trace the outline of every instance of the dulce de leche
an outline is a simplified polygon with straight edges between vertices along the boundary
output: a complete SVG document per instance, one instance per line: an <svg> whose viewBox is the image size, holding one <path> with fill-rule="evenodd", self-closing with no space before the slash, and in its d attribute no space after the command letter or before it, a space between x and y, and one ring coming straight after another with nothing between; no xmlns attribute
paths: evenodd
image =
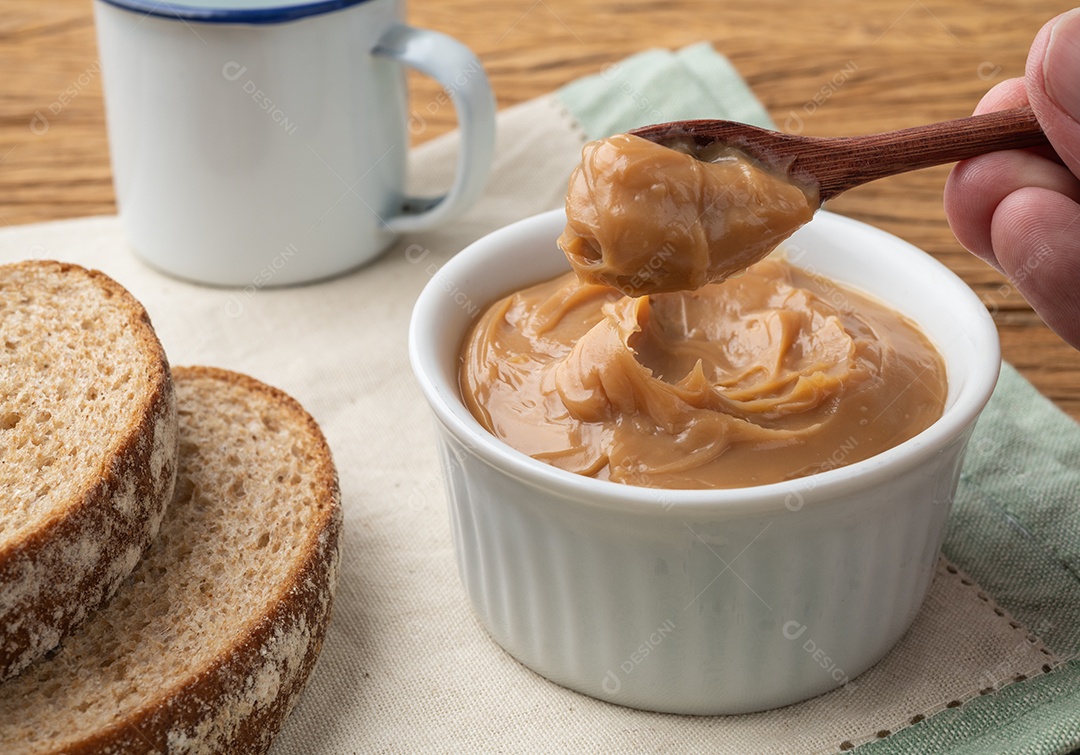
<svg viewBox="0 0 1080 755"><path fill-rule="evenodd" d="M941 416L947 392L944 362L920 330L903 316L871 298L776 258L757 261L814 214L815 195L738 157L722 155L712 163L626 135L587 145L567 195L567 230L559 240L575 271L507 296L486 310L465 341L459 378L464 400L481 425L516 449L567 471L633 485L669 488L743 487L797 478L869 458L918 434Z"/></svg>
<svg viewBox="0 0 1080 755"><path fill-rule="evenodd" d="M581 162L571 174L566 201L567 227L558 242L576 272L585 281L608 285L632 296L680 290L693 290L736 274L769 254L781 241L811 219L818 206L817 189L800 185L762 166L736 150L721 148L705 155L691 145L663 146L634 135L620 134L584 145Z"/></svg>
<svg viewBox="0 0 1080 755"><path fill-rule="evenodd" d="M696 290L631 298L605 287L581 282L572 272L508 296L487 309L466 340L459 379L466 404L485 428L518 450L567 471L639 486L674 488L743 487L801 477L871 457L916 435L940 417L947 392L943 362L922 333L909 320L870 298L775 259L767 259L740 276Z"/></svg>

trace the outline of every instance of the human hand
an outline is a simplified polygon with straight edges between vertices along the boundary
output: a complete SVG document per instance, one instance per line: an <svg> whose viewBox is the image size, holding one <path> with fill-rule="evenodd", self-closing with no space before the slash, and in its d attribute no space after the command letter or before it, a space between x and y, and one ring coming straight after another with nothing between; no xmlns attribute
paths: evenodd
<svg viewBox="0 0 1080 755"><path fill-rule="evenodd" d="M1053 148L994 152L956 164L945 186L945 210L951 227L960 244L1005 274L1046 323L1073 347L1080 349L1080 133L1080 8L1055 17L1040 30L1030 49L1024 77L1000 82L985 95L974 112L979 113L1030 105Z"/></svg>

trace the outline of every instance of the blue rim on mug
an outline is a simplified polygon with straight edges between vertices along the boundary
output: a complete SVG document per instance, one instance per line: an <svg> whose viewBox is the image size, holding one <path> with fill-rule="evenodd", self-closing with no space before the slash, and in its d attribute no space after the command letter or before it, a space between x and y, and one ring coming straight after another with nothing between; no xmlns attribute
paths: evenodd
<svg viewBox="0 0 1080 755"><path fill-rule="evenodd" d="M287 22L343 9L370 1L366 0L311 0L307 2L282 3L278 0L225 0L219 5L209 2L197 4L162 2L154 0L100 0L118 8L146 15L188 21L229 24L274 24Z"/></svg>

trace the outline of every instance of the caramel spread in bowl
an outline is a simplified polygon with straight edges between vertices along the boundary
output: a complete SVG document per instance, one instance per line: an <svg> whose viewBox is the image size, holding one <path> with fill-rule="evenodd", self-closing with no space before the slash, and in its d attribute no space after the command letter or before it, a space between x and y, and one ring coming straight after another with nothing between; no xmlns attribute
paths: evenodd
<svg viewBox="0 0 1080 755"><path fill-rule="evenodd" d="M631 299L605 286L582 283L573 272L513 294L490 306L466 339L459 380L466 405L483 426L508 444L540 460L572 472L639 486L674 488L744 487L801 477L871 457L916 435L941 416L947 391L943 361L912 322L873 299L773 258L754 265L744 275L697 290Z"/></svg>
<svg viewBox="0 0 1080 755"><path fill-rule="evenodd" d="M816 191L764 168L738 151L721 148L703 153L689 144L663 146L633 135L621 134L584 145L581 163L571 174L566 202L567 226L558 242L576 272L585 281L611 286L630 296L692 289L725 279L763 258L778 244L810 219L818 206Z"/></svg>
<svg viewBox="0 0 1080 755"><path fill-rule="evenodd" d="M947 390L944 362L915 324L876 300L776 259L763 259L781 241L810 219L817 207L817 194L727 149L703 156L690 145L680 152L633 136L621 135L586 145L567 195L567 226L559 242L575 271L511 295L490 306L466 339L459 378L464 401L480 424L512 447L566 471L639 486L670 488L746 487L797 478L869 458L915 436L942 416Z"/></svg>

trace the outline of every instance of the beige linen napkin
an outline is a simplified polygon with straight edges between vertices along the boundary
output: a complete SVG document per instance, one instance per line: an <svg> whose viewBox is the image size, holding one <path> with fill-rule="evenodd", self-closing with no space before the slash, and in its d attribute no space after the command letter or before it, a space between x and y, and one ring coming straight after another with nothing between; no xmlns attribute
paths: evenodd
<svg viewBox="0 0 1080 755"><path fill-rule="evenodd" d="M694 718L640 712L596 701L550 683L517 663L494 643L474 619L457 578L431 420L408 366L406 335L410 311L417 294L436 269L471 240L506 223L561 204L568 175L586 135L554 96L534 100L499 115L496 167L484 198L465 218L439 231L404 239L378 262L333 281L301 288L224 290L196 286L161 275L139 262L126 245L116 218L104 217L15 228L0 233L0 262L29 258L57 258L100 268L117 279L145 303L173 364L210 364L242 371L286 390L304 404L322 425L339 467L345 512L344 560L334 614L322 655L309 686L274 747L274 755L388 752L530 752L703 751L725 753L836 751L878 738L936 711L1055 662L1042 645L957 570L942 563L923 612L899 646L878 666L834 693L782 710L734 717ZM453 134L422 146L410 156L417 189L432 192L449 184L457 149Z"/></svg>

